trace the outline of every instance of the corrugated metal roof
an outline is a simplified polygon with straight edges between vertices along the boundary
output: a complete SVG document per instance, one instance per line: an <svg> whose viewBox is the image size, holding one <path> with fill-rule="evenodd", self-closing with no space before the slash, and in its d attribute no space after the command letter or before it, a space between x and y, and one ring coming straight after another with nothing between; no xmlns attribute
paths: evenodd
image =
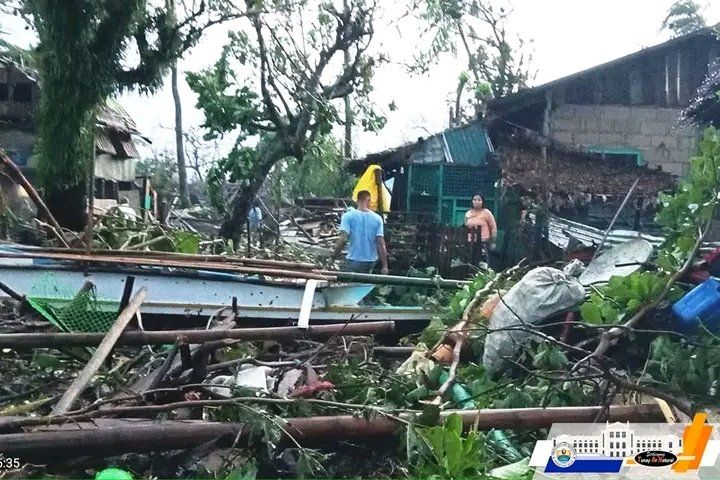
<svg viewBox="0 0 720 480"><path fill-rule="evenodd" d="M398 147L367 155L361 159L356 159L349 162L348 167L355 173L359 173L372 164L379 164L386 168L392 169L410 163L438 163L443 162L472 165L482 165L486 163L487 152L493 152L493 148L486 131L479 120L475 120L466 125L446 130Z"/></svg>
<svg viewBox="0 0 720 480"><path fill-rule="evenodd" d="M442 140L440 136L434 136L419 144L416 149L412 152L409 158L409 163L415 164L434 163L442 162L446 161Z"/></svg>
<svg viewBox="0 0 720 480"><path fill-rule="evenodd" d="M479 165L485 165L488 153L492 152L492 146L484 128L478 122L474 122L465 126L448 130L441 135L444 137L449 156L448 161L456 164Z"/></svg>
<svg viewBox="0 0 720 480"><path fill-rule="evenodd" d="M135 146L132 138L130 134L118 132L113 132L111 135L113 139L116 150L118 153L118 155L127 158L139 158L139 154Z"/></svg>
<svg viewBox="0 0 720 480"><path fill-rule="evenodd" d="M105 130L98 132L95 138L95 142L97 150L102 153L107 153L111 155L117 155L117 152L114 146L112 141Z"/></svg>
<svg viewBox="0 0 720 480"><path fill-rule="evenodd" d="M562 249L568 248L570 236L587 246L599 245L604 235L604 231L598 229L593 227L552 215L550 215L548 222L548 240L554 245ZM657 250L664 241L663 237L647 235L637 231L629 230L611 230L605 242L605 246L614 246L619 245L631 240L639 238L646 240ZM700 250L703 252L711 251L720 246L719 242L704 242ZM530 216L534 222L534 216L532 213Z"/></svg>
<svg viewBox="0 0 720 480"><path fill-rule="evenodd" d="M127 112L115 101L111 99L108 99L105 104L100 108L96 118L97 123L101 126L116 130L134 134L140 134L135 123Z"/></svg>

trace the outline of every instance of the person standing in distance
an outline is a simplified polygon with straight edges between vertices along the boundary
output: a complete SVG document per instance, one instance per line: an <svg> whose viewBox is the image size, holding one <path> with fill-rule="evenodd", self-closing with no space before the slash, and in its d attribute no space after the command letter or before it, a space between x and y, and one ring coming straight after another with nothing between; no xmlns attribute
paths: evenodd
<svg viewBox="0 0 720 480"><path fill-rule="evenodd" d="M478 193L472 197L472 202L473 208L467 211L465 217L465 225L468 230L468 242L471 246L471 260L474 265L488 261L488 244L491 250L495 250L495 245L497 233L497 226L496 221L491 211L486 207L484 197Z"/></svg>
<svg viewBox="0 0 720 480"><path fill-rule="evenodd" d="M357 194L357 209L348 211L342 216L340 228L340 236L332 254L333 259L338 258L347 243L348 249L344 270L357 273L372 273L379 257L382 266L381 271L384 275L388 274L388 256L384 236L383 219L369 208L371 197L370 191L362 190Z"/></svg>

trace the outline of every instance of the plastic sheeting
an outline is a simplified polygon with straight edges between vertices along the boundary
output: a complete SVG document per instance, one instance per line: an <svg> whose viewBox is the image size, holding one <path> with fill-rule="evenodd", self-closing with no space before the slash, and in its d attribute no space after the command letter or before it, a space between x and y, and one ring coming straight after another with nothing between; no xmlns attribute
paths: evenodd
<svg viewBox="0 0 720 480"><path fill-rule="evenodd" d="M529 339L530 333L523 329L523 325L533 325L555 314L576 306L584 300L585 290L577 280L561 271L550 267L541 267L532 270L510 289L493 311L489 324L490 333L486 337L483 363L488 374L495 375L506 367L504 357L512 357L523 343Z"/></svg>

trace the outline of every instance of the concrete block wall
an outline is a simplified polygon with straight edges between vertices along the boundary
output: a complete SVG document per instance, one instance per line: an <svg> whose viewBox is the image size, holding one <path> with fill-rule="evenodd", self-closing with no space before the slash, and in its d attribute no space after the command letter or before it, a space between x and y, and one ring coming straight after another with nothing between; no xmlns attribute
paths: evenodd
<svg viewBox="0 0 720 480"><path fill-rule="evenodd" d="M572 105L565 104L557 107L552 113L550 120L550 136L558 142L589 147L620 147L639 150L650 168L662 166L663 170L679 176L685 175L689 167L689 159L695 154L700 136L700 131L693 127L680 128L676 125L681 113L681 109L645 106Z"/></svg>

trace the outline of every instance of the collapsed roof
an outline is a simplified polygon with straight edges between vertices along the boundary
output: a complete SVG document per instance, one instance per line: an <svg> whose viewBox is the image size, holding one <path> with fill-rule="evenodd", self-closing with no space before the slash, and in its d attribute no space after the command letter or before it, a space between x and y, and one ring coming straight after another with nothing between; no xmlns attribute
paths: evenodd
<svg viewBox="0 0 720 480"><path fill-rule="evenodd" d="M656 199L658 192L674 190L677 180L675 176L657 169L651 169L633 164L629 161L623 163L614 157L609 159L598 153L594 153L546 139L531 131L517 128L506 140L500 152L502 168L503 184L517 189L521 194L546 201L551 197L563 197L569 201L586 200L590 197L598 197L605 201L624 198L636 178L640 179L632 197ZM542 147L547 148L547 165L543 160Z"/></svg>

